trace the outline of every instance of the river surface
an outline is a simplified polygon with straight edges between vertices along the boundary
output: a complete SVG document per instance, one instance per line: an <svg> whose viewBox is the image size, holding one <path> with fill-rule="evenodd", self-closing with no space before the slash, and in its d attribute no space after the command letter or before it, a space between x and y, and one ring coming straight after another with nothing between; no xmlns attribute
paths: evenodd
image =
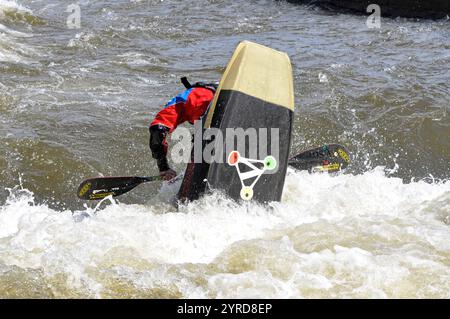
<svg viewBox="0 0 450 319"><path fill-rule="evenodd" d="M281 1L213 0L165 1L80 1L80 28L73 28L71 0L0 1L0 298L335 298L450 298L450 21L382 19L380 29L368 29L365 16L337 14ZM261 206L252 203L238 204L216 192L177 210L170 205L170 198L177 190L177 184L148 183L115 200L89 204L75 198L78 185L85 177L104 175L155 175L158 170L148 148L148 124L159 109L173 96L183 89L178 79L186 74L192 81L219 79L238 42L247 39L289 53L293 66L296 106L291 154L332 141L346 145L354 158L348 169L338 177L288 170L282 202ZM174 168L181 174L184 165L175 163Z"/></svg>

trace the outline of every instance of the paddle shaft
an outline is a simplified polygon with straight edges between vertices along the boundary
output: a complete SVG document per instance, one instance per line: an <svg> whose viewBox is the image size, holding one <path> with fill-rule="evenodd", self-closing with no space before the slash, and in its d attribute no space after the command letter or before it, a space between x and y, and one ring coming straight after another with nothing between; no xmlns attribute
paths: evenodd
<svg viewBox="0 0 450 319"><path fill-rule="evenodd" d="M336 144L329 144L321 147L304 151L290 159L288 163L291 166L299 170L307 170L315 172L322 171L334 172L345 168L348 164L350 160L348 155L348 151L342 145ZM143 183L163 180L161 176L140 177L136 176L130 177L102 177L87 179L80 184L77 194L80 199L89 200L95 200L102 199L108 196L119 196L128 192ZM178 179L175 178L170 181L173 182Z"/></svg>

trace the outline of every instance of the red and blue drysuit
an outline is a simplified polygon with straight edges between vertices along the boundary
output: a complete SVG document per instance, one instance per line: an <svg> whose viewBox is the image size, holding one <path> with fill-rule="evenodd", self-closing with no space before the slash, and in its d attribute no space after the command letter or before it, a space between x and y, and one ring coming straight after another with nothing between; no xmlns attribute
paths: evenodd
<svg viewBox="0 0 450 319"><path fill-rule="evenodd" d="M187 121L192 124L202 116L206 111L214 96L215 87L196 87L194 86L171 99L157 115L150 125L150 139L149 144L153 158L157 159L157 164L160 172L168 170L169 166L166 157L168 149L166 138L167 134L172 132L179 125Z"/></svg>

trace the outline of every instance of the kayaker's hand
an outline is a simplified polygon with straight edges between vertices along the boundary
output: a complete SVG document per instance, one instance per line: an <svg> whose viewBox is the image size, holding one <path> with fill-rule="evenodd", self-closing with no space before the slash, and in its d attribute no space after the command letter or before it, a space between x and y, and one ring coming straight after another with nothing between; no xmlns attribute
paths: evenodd
<svg viewBox="0 0 450 319"><path fill-rule="evenodd" d="M173 170L169 168L168 170L160 172L160 176L161 176L163 180L168 181L169 181L175 177L176 177L177 173Z"/></svg>

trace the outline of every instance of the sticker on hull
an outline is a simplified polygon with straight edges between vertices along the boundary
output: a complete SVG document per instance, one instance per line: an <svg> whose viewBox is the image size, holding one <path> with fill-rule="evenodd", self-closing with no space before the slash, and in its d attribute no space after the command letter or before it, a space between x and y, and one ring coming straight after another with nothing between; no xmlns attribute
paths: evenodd
<svg viewBox="0 0 450 319"><path fill-rule="evenodd" d="M242 157L238 151L233 151L229 154L227 162L231 166L236 167L238 175L240 179L242 187L240 193L241 198L248 201L252 199L254 194L253 189L256 184L260 178L266 171L270 171L276 169L277 163L275 157L269 155L264 158L264 160L260 160L250 159ZM242 173L239 167L239 163L247 166L250 170L243 172ZM254 181L250 185L246 185L245 181L254 178ZM255 164L258 163L263 164L263 168L258 168Z"/></svg>

